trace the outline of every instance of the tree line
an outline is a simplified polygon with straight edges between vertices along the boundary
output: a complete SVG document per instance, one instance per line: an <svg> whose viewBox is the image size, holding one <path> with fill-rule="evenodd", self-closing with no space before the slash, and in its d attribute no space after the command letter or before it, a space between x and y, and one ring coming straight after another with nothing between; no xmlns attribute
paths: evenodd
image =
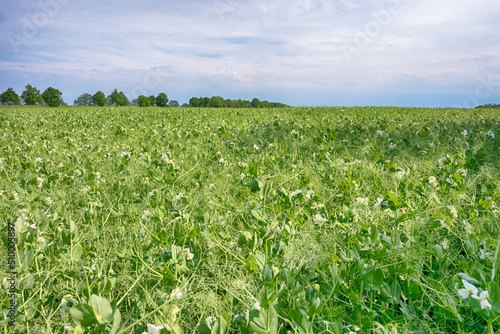
<svg viewBox="0 0 500 334"><path fill-rule="evenodd" d="M127 97L122 91L118 92L115 88L107 97L102 91L98 91L94 94L84 93L74 100L74 105L79 106L133 106L148 107L152 106L161 107L180 107L179 101L173 100L169 100L167 95L163 92L155 96L153 95L149 96L141 95L131 101ZM66 104L63 100L61 91L52 87L48 88L42 93L35 87L28 84L20 97L11 87L0 95L0 102L3 104L11 104L20 105L21 101L26 105L46 105L55 107ZM181 107L199 107L226 108L271 108L286 107L286 105L281 103L276 102L260 101L257 97L250 101L244 100L225 99L219 96L210 97L192 97L188 103L184 103Z"/></svg>
<svg viewBox="0 0 500 334"><path fill-rule="evenodd" d="M229 99L225 99L219 96L214 96L210 98L206 97L192 97L189 101L189 107L204 107L227 108L273 108L286 107L287 105L281 103L275 102L261 101L257 98L252 99L252 101L242 100L241 99L235 100Z"/></svg>
<svg viewBox="0 0 500 334"><path fill-rule="evenodd" d="M481 105L474 107L477 108L500 108L500 104L484 104L486 105Z"/></svg>
<svg viewBox="0 0 500 334"><path fill-rule="evenodd" d="M38 89L28 84L23 92L20 97L12 88L9 88L0 95L0 102L3 104L9 104L20 105L22 100L25 105L42 105L44 104L49 106L54 107L65 104L62 98L62 94L59 90L52 87L48 87L45 91L41 93Z"/></svg>

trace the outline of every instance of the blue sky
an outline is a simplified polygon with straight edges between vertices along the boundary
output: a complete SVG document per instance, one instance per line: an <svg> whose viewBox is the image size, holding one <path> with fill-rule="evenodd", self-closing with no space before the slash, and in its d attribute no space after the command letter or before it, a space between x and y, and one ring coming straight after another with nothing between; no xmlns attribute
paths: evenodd
<svg viewBox="0 0 500 334"><path fill-rule="evenodd" d="M143 1L93 0L3 0L0 15L0 92L12 86L19 95L29 83L42 91L50 86L62 90L64 101L70 104L83 92L94 93L99 89L108 95L114 88L123 91L131 100L141 94L150 95L166 92L170 99L187 102L190 97L219 95L225 98L259 99L286 103L290 105L328 106L382 105L439 107L470 106L500 102L500 2L492 0L393 0L389 1L321 0L210 0L206 1L148 0Z"/></svg>

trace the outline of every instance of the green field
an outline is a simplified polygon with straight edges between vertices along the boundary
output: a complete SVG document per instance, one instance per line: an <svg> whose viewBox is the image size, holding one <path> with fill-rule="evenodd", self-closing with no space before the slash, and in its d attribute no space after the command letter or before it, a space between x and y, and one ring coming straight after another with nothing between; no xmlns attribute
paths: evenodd
<svg viewBox="0 0 500 334"><path fill-rule="evenodd" d="M1 330L6 333L159 333L224 333L491 333L500 329L500 226L498 206L500 202L500 114L494 109L431 109L378 107L338 108L227 109L75 107L46 108L0 107L0 210L2 239L0 304ZM8 266L8 223L15 223L16 263L16 297L9 296ZM12 299L17 305L15 328L8 324L8 307Z"/></svg>

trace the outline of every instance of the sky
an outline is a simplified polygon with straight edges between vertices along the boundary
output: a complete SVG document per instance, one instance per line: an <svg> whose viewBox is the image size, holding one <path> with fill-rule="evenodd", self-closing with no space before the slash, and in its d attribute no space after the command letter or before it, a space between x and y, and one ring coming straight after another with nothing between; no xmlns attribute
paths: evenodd
<svg viewBox="0 0 500 334"><path fill-rule="evenodd" d="M83 93L94 93L100 89L108 96L115 87L131 100L142 94L147 96L165 92L170 99L184 103L194 96L218 96L235 99L261 99L296 106L396 106L419 107L473 107L479 104L500 103L500 2L495 0L377 0L367 1L345 0L192 0L145 0L141 1L117 0L0 0L0 93L11 87L20 95L28 83L42 91L50 86L60 90L66 103L70 104Z"/></svg>

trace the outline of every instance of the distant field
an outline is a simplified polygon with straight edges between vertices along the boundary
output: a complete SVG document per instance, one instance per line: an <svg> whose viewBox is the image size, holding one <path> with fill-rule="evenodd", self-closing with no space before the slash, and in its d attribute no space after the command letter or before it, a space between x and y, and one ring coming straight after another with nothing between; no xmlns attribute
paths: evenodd
<svg viewBox="0 0 500 334"><path fill-rule="evenodd" d="M16 283L15 298L9 293L9 275L2 274L3 284L0 290L0 314L3 333L160 333L306 333L492 333L500 328L500 218L500 113L493 109L431 109L378 107L346 108L216 109L113 107L29 108L16 106L0 108L0 209L2 240L2 273L8 273L8 223L15 224ZM17 309L15 327L8 325L8 308L12 299Z"/></svg>

